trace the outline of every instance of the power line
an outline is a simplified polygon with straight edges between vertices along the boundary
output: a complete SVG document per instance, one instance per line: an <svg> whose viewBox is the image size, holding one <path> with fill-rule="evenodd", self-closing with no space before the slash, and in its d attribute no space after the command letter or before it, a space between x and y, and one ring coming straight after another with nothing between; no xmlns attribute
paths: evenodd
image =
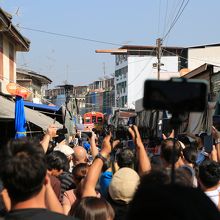
<svg viewBox="0 0 220 220"><path fill-rule="evenodd" d="M189 0L188 0L184 6L183 5L185 1L186 0L183 0L179 9L173 21L173 22L167 32L163 38L164 41L168 35L171 31L172 29L175 25L185 9L189 2Z"/></svg>
<svg viewBox="0 0 220 220"><path fill-rule="evenodd" d="M16 26L19 28L27 30L41 33L48 34L56 36L64 37L80 40L92 42L97 43L106 44L110 45L123 46L123 45L116 43L111 42L103 41L87 38L71 35L59 33L53 32L37 29L20 26Z"/></svg>
<svg viewBox="0 0 220 220"><path fill-rule="evenodd" d="M166 37L170 32L174 26L177 20L177 18L182 8L185 1L186 0L182 0L182 2L180 6L178 11L177 11L176 15L173 20L173 21L170 26L166 34L163 38L164 40Z"/></svg>
<svg viewBox="0 0 220 220"><path fill-rule="evenodd" d="M158 36L160 31L160 26L161 12L161 0L159 0L159 13L158 26Z"/></svg>
<svg viewBox="0 0 220 220"><path fill-rule="evenodd" d="M167 19L168 5L168 0L166 0L166 8L164 22L163 34L163 36L165 32L165 28L167 23Z"/></svg>

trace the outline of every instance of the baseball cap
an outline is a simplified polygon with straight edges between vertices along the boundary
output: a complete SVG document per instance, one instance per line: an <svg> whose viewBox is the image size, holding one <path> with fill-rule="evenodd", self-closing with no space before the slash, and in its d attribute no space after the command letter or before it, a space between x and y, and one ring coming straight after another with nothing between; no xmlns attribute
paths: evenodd
<svg viewBox="0 0 220 220"><path fill-rule="evenodd" d="M54 151L59 151L65 154L67 157L73 154L74 152L74 150L72 148L67 145L57 145L54 149Z"/></svg>
<svg viewBox="0 0 220 220"><path fill-rule="evenodd" d="M109 186L109 193L111 197L114 201L124 201L125 203L129 203L132 199L140 180L140 178L138 174L133 169L125 167L120 169L114 174L111 182Z"/></svg>

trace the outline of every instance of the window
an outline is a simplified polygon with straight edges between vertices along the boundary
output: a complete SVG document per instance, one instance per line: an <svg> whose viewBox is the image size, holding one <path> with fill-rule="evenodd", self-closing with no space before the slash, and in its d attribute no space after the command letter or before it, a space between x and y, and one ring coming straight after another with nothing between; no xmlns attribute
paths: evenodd
<svg viewBox="0 0 220 220"><path fill-rule="evenodd" d="M86 117L85 120L86 123L90 123L90 117Z"/></svg>
<svg viewBox="0 0 220 220"><path fill-rule="evenodd" d="M102 117L98 117L97 119L98 123L102 123L103 120Z"/></svg>
<svg viewBox="0 0 220 220"><path fill-rule="evenodd" d="M92 123L96 123L96 116L92 116Z"/></svg>

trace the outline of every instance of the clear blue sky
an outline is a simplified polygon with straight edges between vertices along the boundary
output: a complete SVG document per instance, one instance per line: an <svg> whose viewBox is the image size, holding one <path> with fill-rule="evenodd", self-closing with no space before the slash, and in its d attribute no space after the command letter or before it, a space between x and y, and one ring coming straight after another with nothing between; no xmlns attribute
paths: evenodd
<svg viewBox="0 0 220 220"><path fill-rule="evenodd" d="M18 13L13 18L14 24L19 24L20 26L71 35L103 41L121 44L155 45L156 38L161 37L172 21L182 0L85 0L0 0L0 6L13 15L19 7ZM27 30L19 29L23 34L31 40L30 52L24 53L19 53L17 59L18 66L24 66L37 72L46 75L53 80L53 85L60 84L66 79L75 85L82 85L90 82L103 76L103 62L105 62L106 70L106 74L110 74L114 72L114 56L107 54L96 54L94 50L99 49L117 48L117 46L109 45L44 34ZM166 45L187 46L203 44L220 43L220 30L219 26L220 16L219 10L220 6L220 0L214 0L210 1L204 0L190 0L185 10L165 42Z"/></svg>

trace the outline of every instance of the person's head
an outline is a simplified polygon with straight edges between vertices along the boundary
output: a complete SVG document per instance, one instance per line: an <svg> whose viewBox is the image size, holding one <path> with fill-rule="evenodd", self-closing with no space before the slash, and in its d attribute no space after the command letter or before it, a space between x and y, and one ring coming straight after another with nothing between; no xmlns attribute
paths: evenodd
<svg viewBox="0 0 220 220"><path fill-rule="evenodd" d="M131 201L129 210L127 214L127 220L143 219L143 216L146 216L146 219L150 219L159 220L163 219L176 220L174 219L183 220L204 220L208 219L211 220L215 220L220 219L219 213L217 208L205 194L199 190L194 188L189 187L185 187L177 185L160 185L154 184L149 186L145 184L141 181L132 201Z"/></svg>
<svg viewBox="0 0 220 220"><path fill-rule="evenodd" d="M65 154L68 160L69 164L70 172L72 171L73 163L72 159L73 157L74 150L69 146L65 144L61 144L57 145L54 149L54 151L59 151Z"/></svg>
<svg viewBox="0 0 220 220"><path fill-rule="evenodd" d="M114 211L111 206L104 198L90 197L85 197L78 201L78 202L70 211L70 215L75 217L81 220L113 220L114 218Z"/></svg>
<svg viewBox="0 0 220 220"><path fill-rule="evenodd" d="M141 184L144 184L145 186L158 185L167 185L171 184L171 170L167 169L163 169L159 168L160 169L154 169L152 170L148 173L142 176L141 180ZM192 187L193 185L190 174L186 171L184 169L180 169L180 168L175 170L175 185L177 185L187 187Z"/></svg>
<svg viewBox="0 0 220 220"><path fill-rule="evenodd" d="M51 174L55 176L59 176L63 171L68 172L69 168L69 162L65 154L59 151L54 151L52 152L46 156L47 165L47 169L51 172Z"/></svg>
<svg viewBox="0 0 220 220"><path fill-rule="evenodd" d="M186 135L178 135L178 140L182 142L185 146L186 147L190 147L191 145L191 143L189 139Z"/></svg>
<svg viewBox="0 0 220 220"><path fill-rule="evenodd" d="M42 147L39 142L34 142L24 138L10 141L7 145L1 148L0 157L0 177L5 187L8 191L10 197L13 202L16 203L25 201L31 198L40 193L45 182L45 178L47 170L45 155Z"/></svg>
<svg viewBox="0 0 220 220"><path fill-rule="evenodd" d="M129 148L122 148L117 155L117 158L116 158L118 166L121 168L126 167L132 168L134 166L135 156L131 149Z"/></svg>
<svg viewBox="0 0 220 220"><path fill-rule="evenodd" d="M72 171L74 183L77 185L81 182L82 179L86 177L89 167L90 166L86 163L82 163L78 164L74 167Z"/></svg>
<svg viewBox="0 0 220 220"><path fill-rule="evenodd" d="M109 194L112 200L116 202L128 204L132 199L140 180L139 176L134 170L130 168L125 167L120 169L113 175L113 176L112 180L109 186Z"/></svg>
<svg viewBox="0 0 220 220"><path fill-rule="evenodd" d="M220 179L220 164L214 161L209 160L205 160L207 161L202 162L200 166L199 167L199 174L198 179L200 184L203 189L204 190L217 186L218 186Z"/></svg>
<svg viewBox="0 0 220 220"><path fill-rule="evenodd" d="M182 151L182 148L180 142L176 141L175 142L175 147L174 144L174 139L170 138L169 138L165 140L164 140L161 145L161 157L163 160L167 165L171 165L172 164L172 160L173 148L174 147L175 156L174 157L174 163L178 162L179 158L180 159Z"/></svg>
<svg viewBox="0 0 220 220"><path fill-rule="evenodd" d="M203 146L204 148L204 139L207 134L206 132L201 132L195 135L198 137L197 140L198 144L198 148L201 149Z"/></svg>
<svg viewBox="0 0 220 220"><path fill-rule="evenodd" d="M198 152L197 152L196 148L192 147L187 147L183 149L183 154L185 164L186 163L194 164L192 165L196 164L197 156L198 156Z"/></svg>
<svg viewBox="0 0 220 220"><path fill-rule="evenodd" d="M76 165L80 163L87 163L87 154L86 150L82 147L81 146L77 146L75 147L74 148L73 161L74 165Z"/></svg>

